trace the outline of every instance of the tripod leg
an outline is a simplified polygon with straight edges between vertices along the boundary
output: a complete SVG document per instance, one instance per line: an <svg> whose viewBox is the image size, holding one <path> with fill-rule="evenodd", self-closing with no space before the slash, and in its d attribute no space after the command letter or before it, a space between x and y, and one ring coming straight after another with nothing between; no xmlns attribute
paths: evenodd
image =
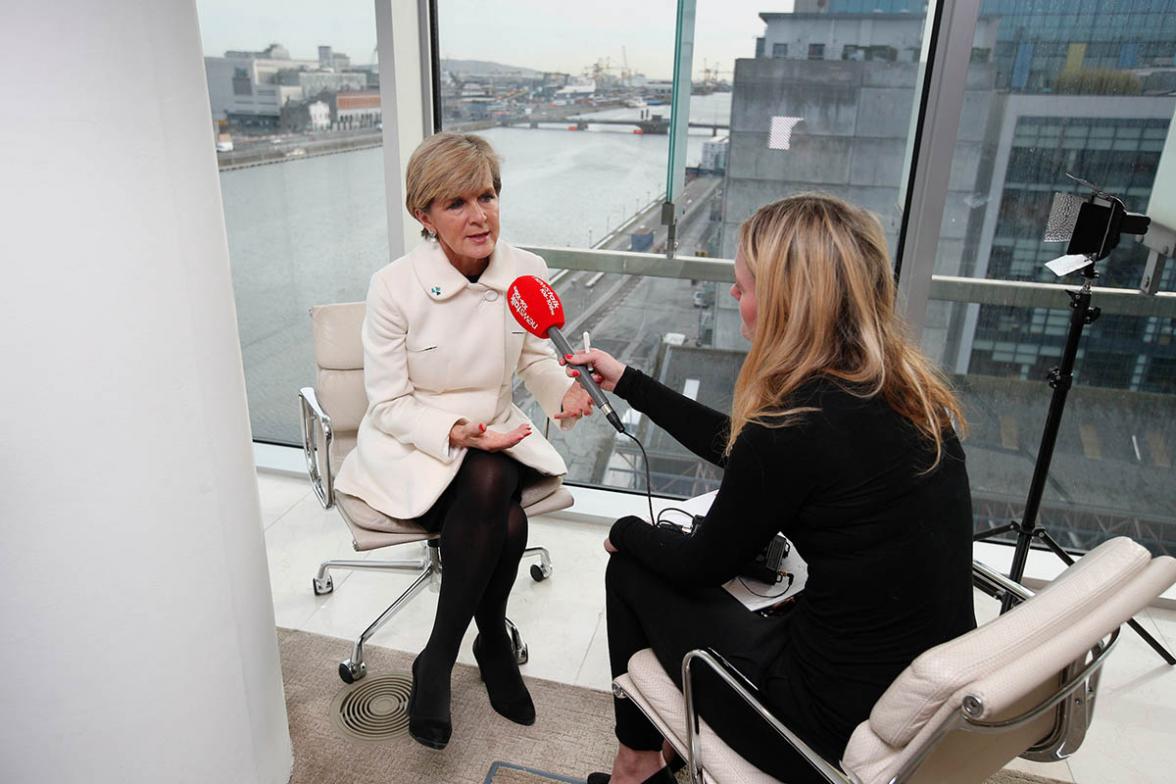
<svg viewBox="0 0 1176 784"><path fill-rule="evenodd" d="M1176 658L1157 640L1135 620L1131 619L1127 624L1169 665L1176 665ZM1042 541L1063 561L1068 565L1073 565L1075 561L1052 537L1045 529L1037 528L1034 533L1034 537Z"/></svg>
<svg viewBox="0 0 1176 784"><path fill-rule="evenodd" d="M1014 532L1020 530L1017 522L1013 522L989 529L973 534L973 541L981 541L996 537L1008 533Z"/></svg>
<svg viewBox="0 0 1176 784"><path fill-rule="evenodd" d="M1068 566L1072 566L1076 563L1070 554L1065 550L1061 546L1044 528L1038 528L1033 532L1033 536L1043 542L1061 560Z"/></svg>
<svg viewBox="0 0 1176 784"><path fill-rule="evenodd" d="M1128 624L1157 654L1163 658L1168 665L1176 665L1176 657L1170 652L1135 620L1131 619Z"/></svg>

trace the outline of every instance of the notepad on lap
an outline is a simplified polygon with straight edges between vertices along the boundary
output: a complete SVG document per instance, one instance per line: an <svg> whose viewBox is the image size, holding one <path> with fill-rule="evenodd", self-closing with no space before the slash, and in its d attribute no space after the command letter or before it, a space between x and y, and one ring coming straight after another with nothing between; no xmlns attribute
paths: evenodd
<svg viewBox="0 0 1176 784"><path fill-rule="evenodd" d="M723 586L730 594L750 610L757 611L772 606L802 590L807 578L807 566L794 546L780 567L794 576L790 587L785 580L775 585L744 577L735 577ZM718 491L716 490L675 504L675 510L666 510L661 519L689 527L693 516L706 516Z"/></svg>

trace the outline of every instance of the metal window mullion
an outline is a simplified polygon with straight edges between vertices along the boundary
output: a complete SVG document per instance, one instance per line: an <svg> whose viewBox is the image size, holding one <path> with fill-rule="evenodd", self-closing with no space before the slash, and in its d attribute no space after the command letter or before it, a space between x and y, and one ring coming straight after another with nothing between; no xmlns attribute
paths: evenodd
<svg viewBox="0 0 1176 784"><path fill-rule="evenodd" d="M921 337L925 321L956 143L964 104L972 45L980 9L980 0L939 0L937 8L928 12L930 27L926 34L934 43L927 56L919 121L908 184L904 226L897 253L901 263L899 274L899 297L912 339L918 341Z"/></svg>
<svg viewBox="0 0 1176 784"><path fill-rule="evenodd" d="M418 9L421 75L421 92L423 104L423 133L426 138L441 130L442 124L440 85L439 30L438 21L437 0L418 0Z"/></svg>
<svg viewBox="0 0 1176 784"><path fill-rule="evenodd" d="M431 22L420 18L418 4L385 0L374 0L379 66L381 108L384 121L383 148L389 251L392 258L401 256L414 245L418 227L403 209L403 165L422 139L431 119L431 102L424 97L427 79L431 79L432 67L423 73ZM413 102L418 102L424 119L418 118L416 112L418 108Z"/></svg>
<svg viewBox="0 0 1176 784"><path fill-rule="evenodd" d="M675 56L672 88L669 148L665 200L663 207L662 222L669 227L666 245L666 257L673 258L676 251L676 206L682 191L684 181L692 86L692 68L696 10L696 0L678 0L675 31Z"/></svg>

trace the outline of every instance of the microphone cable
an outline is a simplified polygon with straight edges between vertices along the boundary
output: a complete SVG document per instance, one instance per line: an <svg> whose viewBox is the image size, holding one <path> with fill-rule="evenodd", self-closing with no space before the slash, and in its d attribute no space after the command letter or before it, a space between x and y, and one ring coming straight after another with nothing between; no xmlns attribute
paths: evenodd
<svg viewBox="0 0 1176 784"><path fill-rule="evenodd" d="M650 470L648 457L640 440L626 430L622 430L621 432L635 442L639 448L642 455L646 478L646 491L649 510L649 520L651 525L656 525L656 519L653 511L652 496L652 487Z"/></svg>

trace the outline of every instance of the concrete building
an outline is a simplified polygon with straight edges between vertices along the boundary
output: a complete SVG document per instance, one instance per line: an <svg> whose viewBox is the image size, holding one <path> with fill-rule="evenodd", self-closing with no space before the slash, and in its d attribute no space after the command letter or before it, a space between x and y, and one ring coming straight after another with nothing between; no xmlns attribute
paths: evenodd
<svg viewBox="0 0 1176 784"><path fill-rule="evenodd" d="M334 128L344 130L376 127L382 120L380 97L379 93L374 91L365 91L361 92L347 92L334 95L332 99L332 120Z"/></svg>
<svg viewBox="0 0 1176 784"><path fill-rule="evenodd" d="M330 107L325 101L313 101L307 105L307 109L310 129L316 131L329 130L331 122Z"/></svg>
<svg viewBox="0 0 1176 784"><path fill-rule="evenodd" d="M707 172L722 173L726 170L727 162L727 152L729 148L729 137L725 137L715 140L703 141L700 164L700 169Z"/></svg>
<svg viewBox="0 0 1176 784"><path fill-rule="evenodd" d="M331 46L320 45L317 50L319 68L325 70L332 70L339 71L347 69L351 67L350 57L344 53L334 52Z"/></svg>
<svg viewBox="0 0 1176 784"><path fill-rule="evenodd" d="M330 130L332 124L330 104L322 99L311 101L290 101L282 107L279 127L283 132L297 133L316 132Z"/></svg>
<svg viewBox="0 0 1176 784"><path fill-rule="evenodd" d="M238 129L269 130L278 128L282 107L289 100L300 100L304 95L300 84L282 84L278 73L303 68L317 68L317 61L291 59L284 47L274 44L261 52L227 51L224 57L204 57L213 120Z"/></svg>
<svg viewBox="0 0 1176 784"><path fill-rule="evenodd" d="M318 70L312 71L303 70L292 73L296 82L302 89L302 98L311 99L323 92L338 92L350 90L362 91L368 88L368 75L363 72L339 72Z"/></svg>
<svg viewBox="0 0 1176 784"><path fill-rule="evenodd" d="M806 60L881 60L891 62L918 62L921 47L923 19L907 14L866 13L858 14L841 14L803 13L799 11L792 13L766 13L759 15L768 24L760 45L764 57Z"/></svg>
<svg viewBox="0 0 1176 784"><path fill-rule="evenodd" d="M205 57L205 69L208 82L213 120L236 129L268 131L284 127L289 123L282 110L290 103L313 99L325 92L362 91L371 89L374 83L378 88L378 79L369 71L345 71L350 65L350 59L344 54L335 52L328 46L319 47L318 60L295 60L280 44L274 44L261 52L227 51L224 57Z"/></svg>
<svg viewBox="0 0 1176 784"><path fill-rule="evenodd" d="M909 52L917 47L923 20L909 15L861 14L838 18L823 14L765 14L764 50L778 55L736 60L720 252L727 257L734 255L737 226L759 206L792 193L814 190L829 192L870 209L881 217L893 250L900 225L902 181L919 69ZM981 152L994 100L994 70L990 63L976 62L969 69L960 142L950 188L961 197L972 193L984 176ZM993 40L996 31L991 20L980 20L980 39ZM961 227L959 235L946 237L963 244L966 214L947 225Z"/></svg>

